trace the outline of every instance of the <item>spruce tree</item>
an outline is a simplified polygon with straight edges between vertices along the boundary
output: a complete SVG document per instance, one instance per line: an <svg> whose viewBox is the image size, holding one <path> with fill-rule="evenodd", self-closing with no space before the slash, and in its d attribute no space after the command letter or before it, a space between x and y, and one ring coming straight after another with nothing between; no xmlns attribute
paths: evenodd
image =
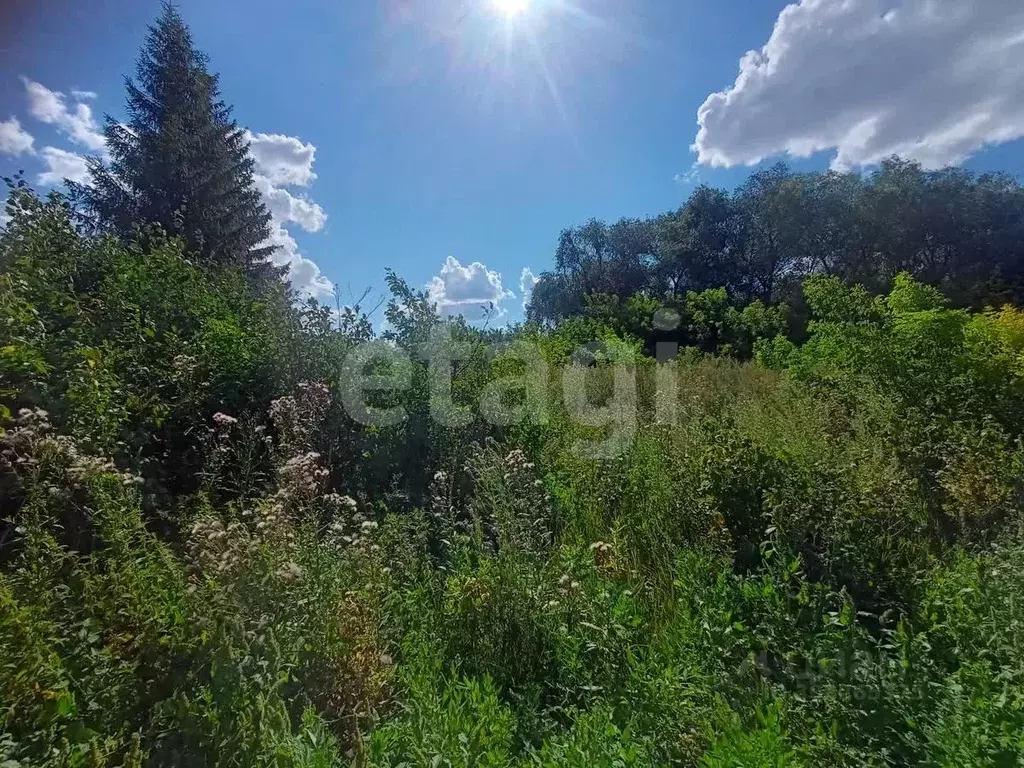
<svg viewBox="0 0 1024 768"><path fill-rule="evenodd" d="M254 165L243 130L232 120L230 107L220 98L218 76L207 71L208 58L194 47L188 28L173 5L165 4L141 51L136 68L136 81L126 77L128 124L107 117L105 128L110 163L94 158L89 162L94 185L73 190L100 225L126 238L137 224L160 223L169 233L184 237L190 251L207 263L238 265L262 277L276 271L267 260L274 248L265 245L270 232L270 216L253 181Z"/></svg>

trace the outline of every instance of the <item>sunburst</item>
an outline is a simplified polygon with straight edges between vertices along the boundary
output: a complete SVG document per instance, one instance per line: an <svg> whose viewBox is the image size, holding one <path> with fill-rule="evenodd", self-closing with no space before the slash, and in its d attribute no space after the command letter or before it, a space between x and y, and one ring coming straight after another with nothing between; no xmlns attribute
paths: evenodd
<svg viewBox="0 0 1024 768"><path fill-rule="evenodd" d="M468 97L474 110L486 116L500 110L507 125L522 126L529 121L539 125L553 117L564 125L565 133L576 143L573 106L566 93L592 84L595 69L618 66L637 41L630 5L619 0L380 0L392 10L393 32L400 28L413 32L401 45L389 44L389 49L401 62L388 67L400 77L422 78L439 63L459 94ZM436 58L438 50L446 57Z"/></svg>
<svg viewBox="0 0 1024 768"><path fill-rule="evenodd" d="M496 11L508 19L513 19L521 16L529 10L531 5L531 0L488 0Z"/></svg>

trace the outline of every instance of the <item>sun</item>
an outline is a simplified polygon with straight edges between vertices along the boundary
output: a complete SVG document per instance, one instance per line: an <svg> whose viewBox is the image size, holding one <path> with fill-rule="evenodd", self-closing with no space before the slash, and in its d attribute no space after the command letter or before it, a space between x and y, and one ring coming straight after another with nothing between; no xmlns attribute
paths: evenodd
<svg viewBox="0 0 1024 768"><path fill-rule="evenodd" d="M510 19L518 17L525 13L530 8L530 0L489 0L494 8L501 14Z"/></svg>

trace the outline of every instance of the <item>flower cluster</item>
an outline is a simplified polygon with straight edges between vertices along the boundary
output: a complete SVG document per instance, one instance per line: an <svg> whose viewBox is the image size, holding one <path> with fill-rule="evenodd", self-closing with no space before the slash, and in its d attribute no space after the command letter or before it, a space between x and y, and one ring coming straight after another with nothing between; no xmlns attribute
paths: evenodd
<svg viewBox="0 0 1024 768"><path fill-rule="evenodd" d="M535 464L531 462L522 450L514 449L498 462L497 470L501 473L505 503L495 506L493 515L494 519L488 526L495 528L498 539L504 542L505 546L511 545L526 551L540 552L549 547L553 539L553 507L551 497L547 494L542 480L537 477ZM492 457L492 462L498 457Z"/></svg>
<svg viewBox="0 0 1024 768"><path fill-rule="evenodd" d="M324 501L326 505L335 510L340 514L352 516L356 515L358 511L358 503L351 496L334 493L324 495Z"/></svg>
<svg viewBox="0 0 1024 768"><path fill-rule="evenodd" d="M334 513L334 520L330 529L339 544L345 547L363 548L369 551L375 552L380 548L374 542L375 536L379 526L377 522L369 519L359 509L359 505L352 497L335 494L329 494L324 497L324 501Z"/></svg>
<svg viewBox="0 0 1024 768"><path fill-rule="evenodd" d="M272 501L283 513L294 514L323 495L330 473L321 462L321 455L312 448L314 434L325 416L331 402L328 388L320 383L303 382L298 385L296 393L273 401L270 410L270 417L279 435L280 451L277 469L278 489Z"/></svg>
<svg viewBox="0 0 1024 768"><path fill-rule="evenodd" d="M434 524L437 543L441 556L446 559L451 554L456 536L460 534L468 534L471 529L471 522L468 513L458 510L453 502L453 486L449 472L439 471L434 474L429 489L430 501L429 514Z"/></svg>
<svg viewBox="0 0 1024 768"><path fill-rule="evenodd" d="M255 419L246 413L239 417L218 410L211 418L211 425L207 428L204 442L205 462L201 472L205 488L212 498L224 498L221 494L236 495L248 495L254 486L260 485L268 479L268 460L274 452L273 439L264 425L255 423Z"/></svg>
<svg viewBox="0 0 1024 768"><path fill-rule="evenodd" d="M522 450L518 449L513 449L505 458L505 463L510 472L506 476L506 480L510 478L512 473L522 473L532 471L535 467L534 463L529 462L528 458Z"/></svg>
<svg viewBox="0 0 1024 768"><path fill-rule="evenodd" d="M320 453L310 451L306 453L291 457L278 468L279 495L291 506L307 503L321 493L329 475L329 471L322 466Z"/></svg>
<svg viewBox="0 0 1024 768"><path fill-rule="evenodd" d="M554 516L552 498L545 492L544 483L536 476L536 468L523 451L517 449L505 454L499 452L495 440L489 439L482 445L475 445L463 469L473 486L466 513L460 514L452 500L452 482L446 473L438 472L431 486L431 516L440 523L440 542L443 550L457 535L477 532L481 539L479 543L492 552L507 548L538 554L545 552L553 540Z"/></svg>
<svg viewBox="0 0 1024 768"><path fill-rule="evenodd" d="M452 511L452 507L450 495L451 490L449 480L448 473L441 471L434 473L429 490L430 494L431 514L438 519L445 519L451 516Z"/></svg>
<svg viewBox="0 0 1024 768"><path fill-rule="evenodd" d="M293 522L293 515L281 498L280 492L274 495L259 502L254 508L244 510L241 515L247 523L252 537L260 543L266 542L273 543L273 551L289 553L295 549L296 537Z"/></svg>
<svg viewBox="0 0 1024 768"><path fill-rule="evenodd" d="M307 451L311 449L313 436L326 415L331 403L330 392L324 384L317 382L302 382L298 384L296 393L275 400L271 403L270 416L278 433L282 447L291 452Z"/></svg>
<svg viewBox="0 0 1024 768"><path fill-rule="evenodd" d="M219 428L226 430L238 423L238 419L218 411L213 417L214 424Z"/></svg>
<svg viewBox="0 0 1024 768"><path fill-rule="evenodd" d="M283 582L287 584L301 582L305 575L303 570L300 566L293 562L289 561L281 566L276 572L276 576Z"/></svg>
<svg viewBox="0 0 1024 768"><path fill-rule="evenodd" d="M579 581L573 580L569 574L563 574L560 578L558 592L561 596L566 597L579 592L581 588L581 585Z"/></svg>
<svg viewBox="0 0 1024 768"><path fill-rule="evenodd" d="M118 478L123 485L142 485L143 478L128 472L120 472L112 460L82 452L76 442L69 436L54 434L48 412L39 408L22 408L10 422L10 429L0 435L0 469L20 473L36 468L44 456L56 460L65 467L72 488L81 488L88 478L104 475Z"/></svg>
<svg viewBox="0 0 1024 768"><path fill-rule="evenodd" d="M214 426L208 429L211 443L210 448L210 456L214 463L213 466L218 475L224 468L224 464L232 453L232 427L238 424L238 419L223 413L218 412L213 415L212 419Z"/></svg>
<svg viewBox="0 0 1024 768"><path fill-rule="evenodd" d="M37 408L33 409L23 408L18 413L10 422L11 429L2 435L2 449L0 455L8 462L14 464L21 464L28 463L38 444L47 438L52 429L47 411Z"/></svg>
<svg viewBox="0 0 1024 768"><path fill-rule="evenodd" d="M198 368L198 360L193 356L185 354L179 354L174 357L172 361L172 367L175 373L184 376L190 375Z"/></svg>
<svg viewBox="0 0 1024 768"><path fill-rule="evenodd" d="M172 359L171 364L170 376L171 380L177 383L184 389L194 386L196 382L196 375L199 370L199 362L196 357L186 354L178 354Z"/></svg>
<svg viewBox="0 0 1024 768"><path fill-rule="evenodd" d="M552 599L544 604L544 610L549 611L555 611L562 605L562 599L571 601L572 598L582 594L582 587L579 581L574 580L569 574L563 573L558 581L556 591L561 599Z"/></svg>
<svg viewBox="0 0 1024 768"><path fill-rule="evenodd" d="M191 529L187 546L187 555L190 568L194 574L214 575L226 582L252 557L259 545L259 541L249 533L245 526L238 522L233 522L226 526L217 518L209 517L196 522Z"/></svg>

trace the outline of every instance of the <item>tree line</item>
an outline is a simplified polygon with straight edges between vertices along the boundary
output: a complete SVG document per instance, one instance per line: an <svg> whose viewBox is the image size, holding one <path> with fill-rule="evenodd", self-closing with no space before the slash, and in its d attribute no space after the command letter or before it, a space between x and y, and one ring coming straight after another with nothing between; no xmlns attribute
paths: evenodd
<svg viewBox="0 0 1024 768"><path fill-rule="evenodd" d="M734 304L745 305L755 300L801 306L800 285L805 277L821 273L863 286L873 294L883 293L900 272L941 289L956 306L980 306L1018 300L1024 289L1024 188L1006 173L977 174L956 167L929 172L913 161L891 158L870 174L827 172L796 173L783 164L755 172L733 192L700 185L679 209L649 219L623 219L611 225L595 219L560 233L552 270L542 274L528 308L528 320L546 324L586 312L587 302L600 293L626 299L637 294L657 298L669 305L684 304L687 293L725 288Z"/></svg>

